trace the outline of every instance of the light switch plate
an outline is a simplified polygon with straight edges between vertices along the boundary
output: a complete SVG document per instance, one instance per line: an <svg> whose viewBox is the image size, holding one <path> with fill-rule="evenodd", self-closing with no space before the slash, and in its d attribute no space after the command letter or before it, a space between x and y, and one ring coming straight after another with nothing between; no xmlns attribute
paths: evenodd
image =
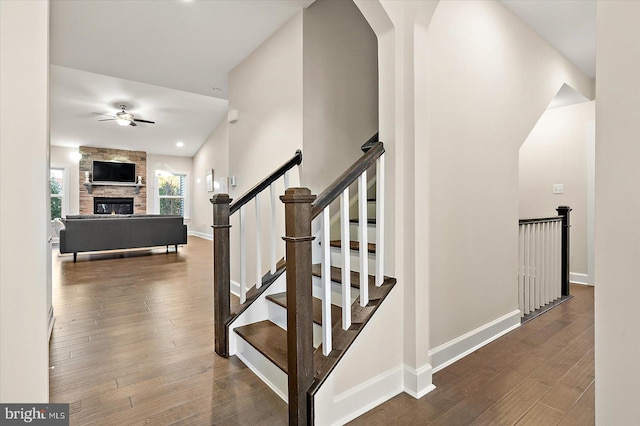
<svg viewBox="0 0 640 426"><path fill-rule="evenodd" d="M564 184L553 184L553 193L556 194L561 194L564 192L563 185Z"/></svg>

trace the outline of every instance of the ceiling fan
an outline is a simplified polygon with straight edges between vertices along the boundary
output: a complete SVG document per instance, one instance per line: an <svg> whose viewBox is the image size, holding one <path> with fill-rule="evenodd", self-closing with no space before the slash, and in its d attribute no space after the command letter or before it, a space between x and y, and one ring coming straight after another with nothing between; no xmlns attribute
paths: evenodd
<svg viewBox="0 0 640 426"><path fill-rule="evenodd" d="M151 124L155 124L155 122L147 120L137 119L134 118L134 115L126 111L126 105L120 105L121 111L117 112L114 116L106 114L100 113L92 113L98 115L102 115L111 117L112 118L97 120L100 121L110 121L115 120L119 126L137 126L136 122L146 123Z"/></svg>

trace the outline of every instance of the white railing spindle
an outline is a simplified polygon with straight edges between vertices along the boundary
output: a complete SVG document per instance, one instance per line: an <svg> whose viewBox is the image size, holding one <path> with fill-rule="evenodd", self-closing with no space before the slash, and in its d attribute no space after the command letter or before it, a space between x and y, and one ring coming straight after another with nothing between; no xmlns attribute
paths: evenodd
<svg viewBox="0 0 640 426"><path fill-rule="evenodd" d="M376 193L376 263L375 282L376 286L381 286L384 281L384 234L385 230L384 213L385 200L384 199L385 172L385 155L383 153L377 160Z"/></svg>
<svg viewBox="0 0 640 426"><path fill-rule="evenodd" d="M277 230L276 213L276 198L275 183L271 183L269 187L270 193L271 215L271 221L270 244L270 270L271 274L276 274L276 234Z"/></svg>
<svg viewBox="0 0 640 426"><path fill-rule="evenodd" d="M561 220L553 218L521 223L518 232L518 305L523 317L562 297L561 279L562 259L562 228L563 224Z"/></svg>
<svg viewBox="0 0 640 426"><path fill-rule="evenodd" d="M283 178L284 180L284 187L285 191L290 187L289 184L289 171L286 171L284 174Z"/></svg>
<svg viewBox="0 0 640 426"><path fill-rule="evenodd" d="M525 315L529 313L529 293L530 279L529 256L529 235L530 227L527 223L524 228L524 268L525 272L524 289L525 298L524 309L524 313Z"/></svg>
<svg viewBox="0 0 640 426"><path fill-rule="evenodd" d="M259 195L255 197L255 206L256 228L256 290L262 286L262 263L261 254L262 250L261 243L261 227L260 208Z"/></svg>
<svg viewBox="0 0 640 426"><path fill-rule="evenodd" d="M240 303L244 303L246 300L246 244L245 213L245 207L241 206L239 211L240 233Z"/></svg>
<svg viewBox="0 0 640 426"><path fill-rule="evenodd" d="M358 197L359 219L358 233L359 241L360 271L360 305L363 307L367 305L369 300L368 295L368 253L367 230L368 223L367 212L367 173L365 169L358 179ZM343 250L349 250L351 247L343 247Z"/></svg>
<svg viewBox="0 0 640 426"><path fill-rule="evenodd" d="M521 315L524 315L524 277L525 273L524 268L524 226L519 226L518 253L518 306L521 311Z"/></svg>
<svg viewBox="0 0 640 426"><path fill-rule="evenodd" d="M323 355L328 356L332 349L332 340L331 327L332 323L331 316L331 277L330 254L330 210L328 206L323 210L322 217L322 250L323 254L322 259L322 336Z"/></svg>
<svg viewBox="0 0 640 426"><path fill-rule="evenodd" d="M342 250L342 326L345 331L351 326L351 277L350 250ZM349 247L350 243L349 220L349 188L347 187L343 192L341 196L340 213L341 235L341 247Z"/></svg>

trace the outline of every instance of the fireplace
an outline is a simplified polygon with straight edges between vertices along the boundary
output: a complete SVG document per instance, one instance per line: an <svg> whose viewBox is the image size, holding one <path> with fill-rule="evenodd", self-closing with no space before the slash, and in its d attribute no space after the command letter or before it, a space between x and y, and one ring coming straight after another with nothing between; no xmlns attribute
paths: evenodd
<svg viewBox="0 0 640 426"><path fill-rule="evenodd" d="M94 214L133 214L134 204L134 198L124 198L102 197L94 197Z"/></svg>

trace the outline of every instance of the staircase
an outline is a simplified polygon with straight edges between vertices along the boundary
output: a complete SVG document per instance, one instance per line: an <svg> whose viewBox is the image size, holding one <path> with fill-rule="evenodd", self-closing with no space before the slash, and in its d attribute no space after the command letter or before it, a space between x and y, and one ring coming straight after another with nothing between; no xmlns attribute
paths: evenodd
<svg viewBox="0 0 640 426"><path fill-rule="evenodd" d="M379 198L384 199L384 180L379 173L373 191L367 189L366 173L375 163L379 172L384 171L383 143L369 140L366 154L316 199L305 188L288 188L281 199L285 203L287 258L271 268L258 284L239 297L245 300L232 308L219 307L218 303L230 300L225 287L229 272L221 270L228 261L228 217L225 212L235 210L228 197L214 196L214 256L217 260L214 266L216 317L216 352L223 356L236 355L289 404L290 424L314 424L314 396L362 331L394 287L396 280L383 275L382 249L376 242L382 240L383 227L378 224L385 219L381 208L377 208ZM331 231L330 208L334 199L340 202L340 212L333 221L340 229L341 239L330 240ZM358 199L349 199L349 186L358 179ZM280 177L275 173L257 187L273 189L273 182L266 182ZM311 238L312 220L319 221L314 228L322 230ZM358 211L349 213L349 207L358 203Z"/></svg>

